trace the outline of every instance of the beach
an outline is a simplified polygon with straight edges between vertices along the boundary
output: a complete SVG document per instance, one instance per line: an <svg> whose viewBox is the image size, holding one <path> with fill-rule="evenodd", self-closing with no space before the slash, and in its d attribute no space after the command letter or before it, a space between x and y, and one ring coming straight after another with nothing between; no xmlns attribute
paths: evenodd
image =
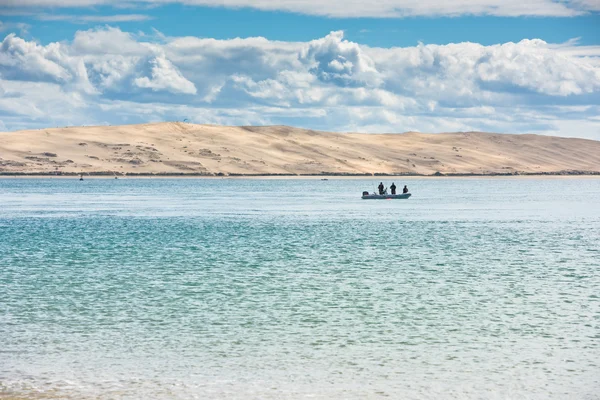
<svg viewBox="0 0 600 400"><path fill-rule="evenodd" d="M44 175L161 176L292 176L416 176L443 175L600 174L600 141L535 135L518 135L469 132L431 134L411 132L399 134L370 134L325 132L282 126L250 127L218 126L171 122L135 125L57 128L10 132L0 132L0 175Z"/></svg>

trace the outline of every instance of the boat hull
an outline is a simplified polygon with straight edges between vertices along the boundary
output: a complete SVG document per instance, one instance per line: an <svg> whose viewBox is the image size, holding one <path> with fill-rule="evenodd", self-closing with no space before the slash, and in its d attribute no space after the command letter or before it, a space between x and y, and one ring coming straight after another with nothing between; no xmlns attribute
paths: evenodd
<svg viewBox="0 0 600 400"><path fill-rule="evenodd" d="M365 199L408 199L411 195L410 193L407 193L403 194L388 194L380 195L374 194L364 195L360 198Z"/></svg>

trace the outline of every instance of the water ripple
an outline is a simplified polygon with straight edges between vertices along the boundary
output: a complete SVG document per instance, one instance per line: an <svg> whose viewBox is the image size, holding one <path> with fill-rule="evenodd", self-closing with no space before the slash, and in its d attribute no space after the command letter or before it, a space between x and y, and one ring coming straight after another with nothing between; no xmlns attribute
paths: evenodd
<svg viewBox="0 0 600 400"><path fill-rule="evenodd" d="M0 180L0 395L24 398L167 399L372 399L388 397L398 399L599 399L600 265L598 258L600 234L600 180L562 181L576 200L548 199L548 180L480 180L474 187L469 180L411 181L411 186L423 189L406 202L363 202L355 197L367 183L360 181L264 181L125 180L85 181L86 187L70 181ZM235 199L218 197L213 190L221 186L237 191ZM497 193L519 193L519 203L511 203ZM441 194L451 190L463 197L451 199ZM319 184L319 198L308 189ZM273 196L274 187L283 190L282 196Z"/></svg>

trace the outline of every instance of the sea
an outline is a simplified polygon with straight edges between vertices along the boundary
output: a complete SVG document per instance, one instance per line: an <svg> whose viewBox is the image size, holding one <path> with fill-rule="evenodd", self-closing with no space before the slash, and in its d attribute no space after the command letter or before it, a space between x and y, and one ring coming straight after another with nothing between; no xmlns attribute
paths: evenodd
<svg viewBox="0 0 600 400"><path fill-rule="evenodd" d="M600 178L428 178L374 177L362 179L80 179L0 179L0 399L415 399L600 400ZM413 196L407 200L360 200L362 191L374 191L379 182L408 187Z"/></svg>

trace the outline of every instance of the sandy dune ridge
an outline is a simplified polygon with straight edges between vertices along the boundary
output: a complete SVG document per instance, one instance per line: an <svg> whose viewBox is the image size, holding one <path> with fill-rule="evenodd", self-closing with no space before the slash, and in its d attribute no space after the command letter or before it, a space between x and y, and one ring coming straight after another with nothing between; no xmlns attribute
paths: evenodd
<svg viewBox="0 0 600 400"><path fill-rule="evenodd" d="M427 134L423 133L383 134L339 133L315 131L284 126L240 127L201 125L175 122L118 126L73 127L5 132L0 132L0 174L138 174L263 175L285 174L298 175L330 174L334 175L373 174L502 174L537 173L600 173L600 141L533 135L496 134L476 132Z"/></svg>

